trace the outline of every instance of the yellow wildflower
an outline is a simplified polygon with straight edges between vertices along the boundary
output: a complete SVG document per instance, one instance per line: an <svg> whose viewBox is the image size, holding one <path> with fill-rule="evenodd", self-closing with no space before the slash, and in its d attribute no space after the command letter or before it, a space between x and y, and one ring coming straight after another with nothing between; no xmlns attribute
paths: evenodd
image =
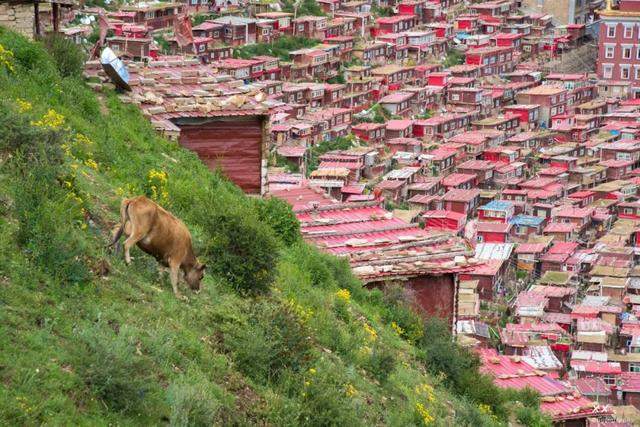
<svg viewBox="0 0 640 427"><path fill-rule="evenodd" d="M310 308L306 308L301 305L293 299L288 299L285 303L296 316L302 323L306 323L312 316L313 312Z"/></svg>
<svg viewBox="0 0 640 427"><path fill-rule="evenodd" d="M422 403L418 402L417 404L416 402L416 410L421 418L423 422L424 425L428 425L434 422L434 418L425 407Z"/></svg>
<svg viewBox="0 0 640 427"><path fill-rule="evenodd" d="M394 320L391 324L392 329L399 335L403 335L404 331Z"/></svg>
<svg viewBox="0 0 640 427"><path fill-rule="evenodd" d="M14 70L14 56L13 52L7 49L2 45L0 43L0 66L4 66L11 72L15 71Z"/></svg>
<svg viewBox="0 0 640 427"><path fill-rule="evenodd" d="M98 168L98 164L94 161L96 160L91 159L87 159L85 162L85 165L95 170L99 169Z"/></svg>
<svg viewBox="0 0 640 427"><path fill-rule="evenodd" d="M75 135L75 142L80 145L93 145L93 141L89 139L86 135L79 133Z"/></svg>
<svg viewBox="0 0 640 427"><path fill-rule="evenodd" d="M433 387L431 385L424 383L421 384L415 387L415 391L419 396L424 397L430 402L432 402L435 400L434 391Z"/></svg>
<svg viewBox="0 0 640 427"><path fill-rule="evenodd" d="M484 414L491 415L492 413L491 407L489 405L485 404L479 404L478 407L480 412Z"/></svg>
<svg viewBox="0 0 640 427"><path fill-rule="evenodd" d="M310 374L315 375L317 372L315 368L310 368L309 371Z"/></svg>
<svg viewBox="0 0 640 427"><path fill-rule="evenodd" d="M357 393L357 391L355 387L351 384L347 384L345 388L345 393L347 397L352 397L356 395Z"/></svg>
<svg viewBox="0 0 640 427"><path fill-rule="evenodd" d="M351 295L350 296L350 291L346 289L339 289L335 294L338 299L344 301L345 303L349 303Z"/></svg>
<svg viewBox="0 0 640 427"><path fill-rule="evenodd" d="M37 121L33 121L30 123L34 126L52 129L54 130L58 129L62 127L64 123L64 116L58 113L53 109L49 109L41 119Z"/></svg>
<svg viewBox="0 0 640 427"><path fill-rule="evenodd" d="M20 113L25 113L31 110L32 110L32 105L30 102L20 98L19 98L15 100L17 105Z"/></svg>
<svg viewBox="0 0 640 427"><path fill-rule="evenodd" d="M363 327L365 331L368 335L368 339L371 341L376 341L377 337L377 333L374 328L369 325L368 323L364 323Z"/></svg>

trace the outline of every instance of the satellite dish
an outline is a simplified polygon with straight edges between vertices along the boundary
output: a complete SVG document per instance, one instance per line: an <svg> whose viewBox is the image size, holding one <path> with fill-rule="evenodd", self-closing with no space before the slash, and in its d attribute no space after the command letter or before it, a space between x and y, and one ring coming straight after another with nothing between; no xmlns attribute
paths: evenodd
<svg viewBox="0 0 640 427"><path fill-rule="evenodd" d="M129 81L129 73L125 65L109 47L106 47L101 54L100 60L102 67L115 85L122 90L131 91L131 88L128 83Z"/></svg>

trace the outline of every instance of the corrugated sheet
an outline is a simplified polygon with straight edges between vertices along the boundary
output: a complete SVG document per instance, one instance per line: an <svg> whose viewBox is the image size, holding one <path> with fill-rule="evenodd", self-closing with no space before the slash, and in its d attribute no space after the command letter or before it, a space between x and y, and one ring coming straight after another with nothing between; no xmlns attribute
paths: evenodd
<svg viewBox="0 0 640 427"><path fill-rule="evenodd" d="M230 179L247 193L260 194L262 181L261 171L262 159L262 120L258 117L241 120L213 120L197 124L180 124L180 144L193 151L212 169L220 168Z"/></svg>

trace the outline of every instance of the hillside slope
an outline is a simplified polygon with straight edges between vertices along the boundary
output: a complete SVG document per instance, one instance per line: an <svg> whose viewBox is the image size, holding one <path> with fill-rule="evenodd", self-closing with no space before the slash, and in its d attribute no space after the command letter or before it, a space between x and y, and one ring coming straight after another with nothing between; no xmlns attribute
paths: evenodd
<svg viewBox="0 0 640 427"><path fill-rule="evenodd" d="M71 48L60 41L51 43L53 58L39 45L0 28L0 353L0 423L11 425L46 423L96 425L118 424L227 425L498 425L516 416L526 423L541 425L546 422L536 410L537 396L499 391L484 377L477 375L477 360L451 342L449 335L434 321L426 326L407 306L400 290L366 292L350 273L347 263L320 253L301 242L294 216L281 202L246 198L237 188L204 167L193 154L157 136L135 107L123 105L111 91L96 95L82 80ZM123 196L146 193L183 219L192 232L197 250L208 269L200 295L184 290L189 302L175 300L167 278L159 275L155 262L135 248L131 267L105 248Z"/></svg>

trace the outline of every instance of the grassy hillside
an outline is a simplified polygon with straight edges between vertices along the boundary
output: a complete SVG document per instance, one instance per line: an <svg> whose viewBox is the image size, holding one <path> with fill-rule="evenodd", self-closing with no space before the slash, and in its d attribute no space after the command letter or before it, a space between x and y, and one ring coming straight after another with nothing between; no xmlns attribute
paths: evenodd
<svg viewBox="0 0 640 427"><path fill-rule="evenodd" d="M236 425L497 425L516 417L530 424L546 424L534 408L538 397L529 393L502 393L477 373L477 360L453 344L445 329L435 321L426 325L407 307L402 290L365 292L344 261L322 254L301 242L293 213L281 202L246 198L237 188L204 167L193 154L157 136L135 107L123 105L111 91L95 95L79 76L79 66L68 46L58 40L48 43L53 57L42 47L0 28L0 423L10 425L55 424L105 425L109 424ZM135 248L131 267L105 249L123 195L148 194L185 220L193 235L199 257L209 266L200 295L184 290L189 302L175 300L167 277L159 275L155 262Z"/></svg>

